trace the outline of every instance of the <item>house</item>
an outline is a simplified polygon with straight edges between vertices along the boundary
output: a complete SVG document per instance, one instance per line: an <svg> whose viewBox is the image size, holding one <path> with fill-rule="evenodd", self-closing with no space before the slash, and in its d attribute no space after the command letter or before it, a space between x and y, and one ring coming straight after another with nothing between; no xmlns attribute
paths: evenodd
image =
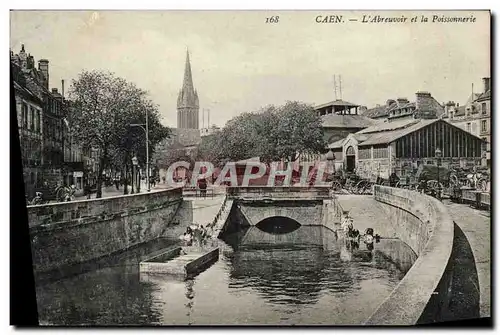
<svg viewBox="0 0 500 335"><path fill-rule="evenodd" d="M458 127L459 127L472 134L481 137L485 143L483 150L481 165L490 167L491 163L490 150L491 152L491 95L490 78L486 76L483 80L483 90L479 93L472 93L465 104L461 106L452 102L448 102L445 107L446 109L447 121Z"/></svg>
<svg viewBox="0 0 500 335"><path fill-rule="evenodd" d="M385 105L382 106L378 105L374 108L368 109L361 116L377 120L396 119L408 119L421 118L426 119L431 118L438 118L445 115L445 108L428 92L419 91L415 93L415 101L411 102L406 98L388 99Z"/></svg>

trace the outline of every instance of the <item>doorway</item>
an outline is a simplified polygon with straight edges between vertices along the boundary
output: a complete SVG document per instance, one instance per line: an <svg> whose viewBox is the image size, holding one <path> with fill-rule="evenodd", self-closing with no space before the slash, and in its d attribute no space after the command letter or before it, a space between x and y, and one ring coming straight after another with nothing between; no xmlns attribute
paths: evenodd
<svg viewBox="0 0 500 335"><path fill-rule="evenodd" d="M347 148L346 153L346 171L351 172L353 172L355 168L355 154L354 150L352 146L351 146Z"/></svg>

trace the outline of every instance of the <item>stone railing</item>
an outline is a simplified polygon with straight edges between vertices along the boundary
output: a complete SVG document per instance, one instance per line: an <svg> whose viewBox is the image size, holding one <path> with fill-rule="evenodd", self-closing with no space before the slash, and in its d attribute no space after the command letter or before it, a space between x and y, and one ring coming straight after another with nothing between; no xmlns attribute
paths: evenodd
<svg viewBox="0 0 500 335"><path fill-rule="evenodd" d="M29 219L34 272L44 272L93 260L163 236L182 201L182 188L98 199L32 206L27 207Z"/></svg>
<svg viewBox="0 0 500 335"><path fill-rule="evenodd" d="M292 186L290 187L268 186L250 186L246 187L228 187L226 190L230 199L241 199L250 200L254 199L259 200L302 200L300 199L309 200L318 200L329 199L331 198L330 191L331 187L327 186L299 187Z"/></svg>
<svg viewBox="0 0 500 335"><path fill-rule="evenodd" d="M449 280L448 267L453 246L454 232L454 224L444 205L436 199L416 192L377 185L374 189L374 199L386 205L389 214L388 223L394 225L397 236L415 251L418 257L414 264L390 295L378 308L364 324L369 325L413 325L424 322L421 317L429 313L429 309L440 313L447 308L446 304L449 294Z"/></svg>

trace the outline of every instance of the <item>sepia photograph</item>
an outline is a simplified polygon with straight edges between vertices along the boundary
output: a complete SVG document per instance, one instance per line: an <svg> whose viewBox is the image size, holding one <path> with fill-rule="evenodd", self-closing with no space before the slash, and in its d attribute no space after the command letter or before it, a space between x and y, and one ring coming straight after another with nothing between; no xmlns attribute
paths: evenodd
<svg viewBox="0 0 500 335"><path fill-rule="evenodd" d="M11 201L17 201L18 214L11 213L11 266L28 268L10 284L22 286L17 291L33 292L34 313L38 326L399 326L478 325L491 327L491 247L492 113L491 35L492 13L488 10L350 10L10 10L10 112ZM11 311L11 324L27 317ZM11 293L20 306L28 301Z"/></svg>

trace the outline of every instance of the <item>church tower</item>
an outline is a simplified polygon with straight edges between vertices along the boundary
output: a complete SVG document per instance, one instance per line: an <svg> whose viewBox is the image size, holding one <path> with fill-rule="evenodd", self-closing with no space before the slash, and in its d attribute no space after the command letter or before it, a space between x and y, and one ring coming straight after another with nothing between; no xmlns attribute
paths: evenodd
<svg viewBox="0 0 500 335"><path fill-rule="evenodd" d="M189 51L187 50L183 84L178 96L177 107L177 128L184 129L199 129L199 103L198 96L193 84L190 62L189 55Z"/></svg>

